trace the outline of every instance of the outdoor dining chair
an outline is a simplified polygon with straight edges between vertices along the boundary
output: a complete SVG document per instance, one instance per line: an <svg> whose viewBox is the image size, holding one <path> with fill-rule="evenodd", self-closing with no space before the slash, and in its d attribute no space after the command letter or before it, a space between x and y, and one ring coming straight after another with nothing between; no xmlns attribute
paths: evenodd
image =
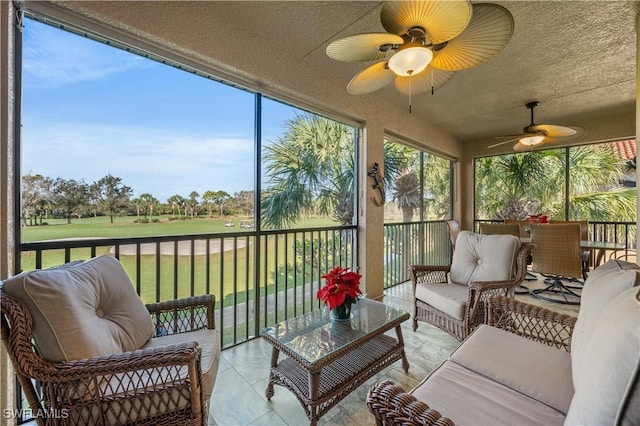
<svg viewBox="0 0 640 426"><path fill-rule="evenodd" d="M531 293L534 297L551 302L566 304L579 304L582 281L585 275L583 257L583 252L581 246L581 225L576 223L568 224L530 224L531 242L534 246L532 253L532 270L545 276L546 287L533 290ZM565 284L565 281L573 284Z"/></svg>

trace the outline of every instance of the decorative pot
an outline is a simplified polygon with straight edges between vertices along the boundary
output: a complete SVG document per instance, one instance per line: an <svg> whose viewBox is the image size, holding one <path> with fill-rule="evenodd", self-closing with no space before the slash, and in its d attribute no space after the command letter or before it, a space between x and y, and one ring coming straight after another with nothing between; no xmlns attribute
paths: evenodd
<svg viewBox="0 0 640 426"><path fill-rule="evenodd" d="M346 300L343 304L336 307L331 311L331 315L332 319L337 320L346 320L350 319L352 300Z"/></svg>

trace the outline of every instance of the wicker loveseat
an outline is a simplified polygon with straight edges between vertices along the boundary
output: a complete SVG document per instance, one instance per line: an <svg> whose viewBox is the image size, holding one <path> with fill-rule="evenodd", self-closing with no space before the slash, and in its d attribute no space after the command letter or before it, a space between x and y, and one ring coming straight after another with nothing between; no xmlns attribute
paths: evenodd
<svg viewBox="0 0 640 426"><path fill-rule="evenodd" d="M492 425L640 425L640 266L622 261L612 260L591 272L583 290L580 310L577 318L497 295L489 297L488 325L481 325L435 370L409 394L389 381L376 384L369 391L367 402L379 425L450 425L457 424Z"/></svg>
<svg viewBox="0 0 640 426"><path fill-rule="evenodd" d="M22 273L3 282L0 294L2 327L2 339L38 424L95 425L143 424L152 425L207 425L208 403L213 389L220 357L219 336L214 326L214 296L208 295L148 305L143 304L121 264L112 256L102 256L83 262L77 262L53 268ZM40 388L41 396L35 391L34 379Z"/></svg>

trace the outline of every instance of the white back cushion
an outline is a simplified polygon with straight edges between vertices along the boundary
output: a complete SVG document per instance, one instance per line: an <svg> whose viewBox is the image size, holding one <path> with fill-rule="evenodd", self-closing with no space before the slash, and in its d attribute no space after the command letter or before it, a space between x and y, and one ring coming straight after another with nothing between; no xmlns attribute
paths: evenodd
<svg viewBox="0 0 640 426"><path fill-rule="evenodd" d="M515 261L521 245L519 238L511 235L486 235L478 234L467 231L461 231L457 239L452 261L450 276L452 282L465 285L473 281L485 281L508 280L512 278L515 272Z"/></svg>
<svg viewBox="0 0 640 426"><path fill-rule="evenodd" d="M118 260L110 256L101 256L82 263L22 273L5 281L3 288L6 293L24 302L33 318L33 335L37 349L44 358L53 361L66 361L129 351L141 348L153 334L153 325L148 311L135 291L129 278Z"/></svg>

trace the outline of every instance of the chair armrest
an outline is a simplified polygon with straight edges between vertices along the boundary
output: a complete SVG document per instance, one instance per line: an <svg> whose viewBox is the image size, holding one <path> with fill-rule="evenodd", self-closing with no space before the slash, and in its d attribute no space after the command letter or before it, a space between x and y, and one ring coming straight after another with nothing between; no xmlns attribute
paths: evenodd
<svg viewBox="0 0 640 426"><path fill-rule="evenodd" d="M154 325L154 337L183 333L204 329L215 329L214 313L215 305L215 296L210 294L205 295L150 304L146 305L152 317Z"/></svg>
<svg viewBox="0 0 640 426"><path fill-rule="evenodd" d="M448 283L448 275L450 271L450 265L411 265L409 268L414 291L417 283Z"/></svg>
<svg viewBox="0 0 640 426"><path fill-rule="evenodd" d="M370 411L375 416L377 424L386 425L395 425L418 426L423 425L454 426L453 421L448 418L444 417L437 411L432 409L426 404L418 400L413 396L407 393L400 387L395 385L390 381L385 381L376 384L368 391L366 402Z"/></svg>
<svg viewBox="0 0 640 426"><path fill-rule="evenodd" d="M58 377L57 381L77 380L80 376L92 377L96 375L109 375L132 372L139 374L141 370L150 370L183 365L189 365L201 359L201 349L198 342L189 342L156 347L84 359L52 363L50 367L65 372L65 377ZM77 376L68 378L66 376Z"/></svg>
<svg viewBox="0 0 640 426"><path fill-rule="evenodd" d="M201 349L197 342L175 344L79 360L52 363L41 358L38 364L24 369L35 379L40 381L44 399L50 408L66 413L71 425L88 416L106 416L110 413L117 413L118 418L124 418L130 421L138 415L129 411L126 407L140 403L149 404L139 415L143 418L149 415L152 420L159 412L168 415L186 415L194 419L202 418L207 413L207 405L203 398L201 365ZM173 407L167 406L166 401L172 401ZM95 418L88 423L99 420Z"/></svg>
<svg viewBox="0 0 640 426"><path fill-rule="evenodd" d="M540 343L570 351L571 338L577 317L560 313L499 295L493 295L488 298L487 305L487 323L491 325Z"/></svg>

